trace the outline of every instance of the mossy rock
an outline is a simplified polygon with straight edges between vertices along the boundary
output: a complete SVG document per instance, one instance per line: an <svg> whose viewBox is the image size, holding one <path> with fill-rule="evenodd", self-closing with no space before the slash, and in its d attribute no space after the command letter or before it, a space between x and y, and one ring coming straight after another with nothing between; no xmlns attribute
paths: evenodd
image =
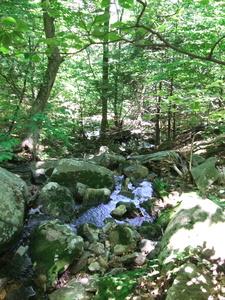
<svg viewBox="0 0 225 300"><path fill-rule="evenodd" d="M83 241L82 237L76 235L72 229L72 228L67 225L63 224L57 220L52 221L46 221L42 223L35 229L31 235L31 245L30 243L31 257L33 262L36 267L38 278L37 283L41 288L45 287L49 289L53 288L57 282L58 275L65 271L74 258L81 256L83 251Z"/></svg>

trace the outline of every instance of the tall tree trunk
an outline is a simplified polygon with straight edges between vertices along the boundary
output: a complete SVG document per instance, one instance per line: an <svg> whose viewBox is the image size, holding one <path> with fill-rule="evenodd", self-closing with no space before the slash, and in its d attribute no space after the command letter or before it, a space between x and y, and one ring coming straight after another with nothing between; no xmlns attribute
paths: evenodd
<svg viewBox="0 0 225 300"><path fill-rule="evenodd" d="M50 93L53 87L60 65L64 60L60 54L58 48L55 44L54 46L48 46L48 62L46 70L43 76L43 80L40 86L39 91L30 111L30 123L28 131L26 137L22 143L22 147L26 147L36 156L36 149L39 139L41 126L40 121L35 121L35 115L45 112L44 111L49 98ZM48 9L51 3L51 0L42 0L43 8L43 18L44 30L46 39L55 39L55 33L54 18L48 14Z"/></svg>
<svg viewBox="0 0 225 300"><path fill-rule="evenodd" d="M160 144L161 140L161 132L160 125L161 109L161 94L159 93L159 95L157 99L156 112L156 122L155 126L156 142L157 147ZM162 81L160 81L159 84L159 91L160 93L162 89Z"/></svg>
<svg viewBox="0 0 225 300"><path fill-rule="evenodd" d="M167 139L169 143L171 140L171 133L172 123L171 125L172 121L172 111L171 113L172 105L172 101L170 98L168 108L167 118L168 122L167 133ZM169 96L171 97L173 94L173 78L171 78L170 85L170 92Z"/></svg>
<svg viewBox="0 0 225 300"><path fill-rule="evenodd" d="M108 38L106 36L105 41L104 39L105 44L103 44L103 52L102 71L102 88L101 95L102 111L101 130L101 139L105 140L106 135L106 131L108 124L107 111L108 113L108 100L109 80L109 47L107 43L108 42ZM105 14L111 15L110 14L110 1L105 9ZM109 29L109 18L104 24L104 26L107 33Z"/></svg>

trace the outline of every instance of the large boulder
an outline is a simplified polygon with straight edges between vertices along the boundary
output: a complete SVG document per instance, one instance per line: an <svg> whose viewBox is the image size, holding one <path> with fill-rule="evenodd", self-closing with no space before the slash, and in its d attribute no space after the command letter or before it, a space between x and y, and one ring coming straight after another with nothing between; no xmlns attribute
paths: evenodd
<svg viewBox="0 0 225 300"><path fill-rule="evenodd" d="M129 166L125 168L124 169L124 174L128 177L134 179L141 179L146 178L149 172L147 167L137 164Z"/></svg>
<svg viewBox="0 0 225 300"><path fill-rule="evenodd" d="M193 300L197 299L206 300L211 299L210 295L214 294L214 286L212 278L201 270L197 268L194 264L190 263L184 263L179 270L177 275L172 285L169 289L167 293L166 300Z"/></svg>
<svg viewBox="0 0 225 300"><path fill-rule="evenodd" d="M221 243L221 235L225 230L225 214L222 208L210 200L208 199L203 199L199 197L194 192L181 195L181 203L168 225L160 243L159 258L161 264L173 263L179 258L181 253L186 254L190 252L195 253L208 259L218 259L225 260L225 254L222 241Z"/></svg>
<svg viewBox="0 0 225 300"><path fill-rule="evenodd" d="M208 159L203 163L196 167L191 169L191 173L196 184L199 189L202 190L214 183L218 178L219 177L219 173L217 168L215 166L217 159L217 158L212 157Z"/></svg>
<svg viewBox="0 0 225 300"><path fill-rule="evenodd" d="M52 221L46 221L42 223L35 229L31 235L31 243L30 247L31 251L31 257L33 262L36 267L37 275L37 279L36 284L42 288L46 288L50 290L55 287L58 278L58 274L63 273L68 267L72 263L73 259L77 258L81 256L83 252L83 238L75 234L71 227L63 224L57 220Z"/></svg>
<svg viewBox="0 0 225 300"><path fill-rule="evenodd" d="M64 299L69 300L88 300L93 299L93 294L89 292L87 292L82 284L76 281L76 279L71 279L66 285L61 288L56 290L51 294L49 295L49 299L52 300L60 300Z"/></svg>
<svg viewBox="0 0 225 300"><path fill-rule="evenodd" d="M54 170L50 179L50 181L56 182L62 185L69 187L75 194L75 187L77 182L83 183L92 188L107 188L113 190L115 185L114 180L114 173L108 169L104 167L96 165L92 163L81 161L74 159L61 159Z"/></svg>
<svg viewBox="0 0 225 300"><path fill-rule="evenodd" d="M34 182L37 184L41 184L46 182L50 177L54 169L58 163L58 160L44 160L46 161L31 162L30 165L31 170Z"/></svg>
<svg viewBox="0 0 225 300"><path fill-rule="evenodd" d="M115 170L116 169L121 165L125 163L126 159L124 156L119 155L115 154L103 153L100 152L99 154L94 156L90 158L90 161L92 161L99 165L107 168L111 170Z"/></svg>
<svg viewBox="0 0 225 300"><path fill-rule="evenodd" d="M19 241L21 233L23 226L24 213L28 194L27 184L21 179L15 175L0 167L0 193L1 197L0 206L0 252L1 252L15 245Z"/></svg>
<svg viewBox="0 0 225 300"><path fill-rule="evenodd" d="M38 198L38 203L41 207L41 212L54 218L57 218L64 222L70 223L75 217L74 214L74 206L75 204L73 196L69 189L65 187L59 185L58 183L54 182L50 182L44 186Z"/></svg>

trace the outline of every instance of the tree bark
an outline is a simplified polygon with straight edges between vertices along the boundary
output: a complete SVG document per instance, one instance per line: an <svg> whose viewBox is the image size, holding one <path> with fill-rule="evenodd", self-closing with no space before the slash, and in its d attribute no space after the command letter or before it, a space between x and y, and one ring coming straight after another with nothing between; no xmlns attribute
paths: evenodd
<svg viewBox="0 0 225 300"><path fill-rule="evenodd" d="M102 71L102 91L101 95L102 109L101 131L100 135L102 140L104 140L106 136L106 131L108 124L107 111L108 113L108 100L109 80L109 47L107 43L103 45L103 52ZM105 9L105 14L110 14L110 1ZM104 23L104 28L105 26L107 33L109 29L109 19ZM104 42L108 42L108 38L106 37Z"/></svg>
<svg viewBox="0 0 225 300"><path fill-rule="evenodd" d="M157 99L156 110L156 116L155 133L156 145L158 146L160 144L161 140L161 131L160 127L161 115L161 95L159 95ZM162 88L162 81L160 81L159 84L159 92L161 92Z"/></svg>
<svg viewBox="0 0 225 300"><path fill-rule="evenodd" d="M60 54L58 47L56 45L52 46L48 46L47 53L48 58L48 62L46 70L43 75L43 79L39 89L39 91L30 111L30 117L29 119L30 123L28 131L26 136L22 143L22 148L28 148L32 152L35 157L36 155L36 150L39 139L41 127L41 123L39 118L39 121L35 121L35 115L43 113L45 109L47 103L57 75L60 66L64 59ZM51 0L42 0L43 8L43 18L44 30L46 39L55 39L55 33L54 18L48 14L48 7L50 7Z"/></svg>

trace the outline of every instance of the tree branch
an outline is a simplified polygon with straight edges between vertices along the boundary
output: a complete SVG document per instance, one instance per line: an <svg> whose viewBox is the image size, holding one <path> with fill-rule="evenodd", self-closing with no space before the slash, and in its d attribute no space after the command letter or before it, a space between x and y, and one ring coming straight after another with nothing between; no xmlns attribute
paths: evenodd
<svg viewBox="0 0 225 300"><path fill-rule="evenodd" d="M160 33L156 31L151 28L149 28L143 25L139 25L136 27L142 28L146 30L159 38L159 40L163 42L165 47L170 48L177 52L187 55L187 56L201 60L212 62L213 62L220 65L225 65L225 61L222 61L214 58L210 56L201 56L187 51L179 48L175 46L166 40ZM218 41L217 45L219 43ZM216 46L215 44L214 46Z"/></svg>
<svg viewBox="0 0 225 300"><path fill-rule="evenodd" d="M221 40L225 38L225 35L223 36L219 39L217 41L213 46L211 49L211 50L208 57L211 58L212 58L213 52L216 47L221 41Z"/></svg>
<svg viewBox="0 0 225 300"><path fill-rule="evenodd" d="M181 53L190 57L197 59L212 62L221 65L225 65L225 61L223 61L216 59L212 57L215 47L219 44L221 40L225 38L225 35L220 38L214 45L211 49L211 50L208 56L203 56L197 55L195 54L179 48L175 46L171 43L167 41L167 39L163 37L163 35L153 29L148 27L144 25L141 25L140 22L146 8L147 4L141 0L138 0L136 1L142 5L142 9L136 23L136 27L142 28L149 32L158 37L158 39L164 43L164 47L166 47L172 49L177 52Z"/></svg>

